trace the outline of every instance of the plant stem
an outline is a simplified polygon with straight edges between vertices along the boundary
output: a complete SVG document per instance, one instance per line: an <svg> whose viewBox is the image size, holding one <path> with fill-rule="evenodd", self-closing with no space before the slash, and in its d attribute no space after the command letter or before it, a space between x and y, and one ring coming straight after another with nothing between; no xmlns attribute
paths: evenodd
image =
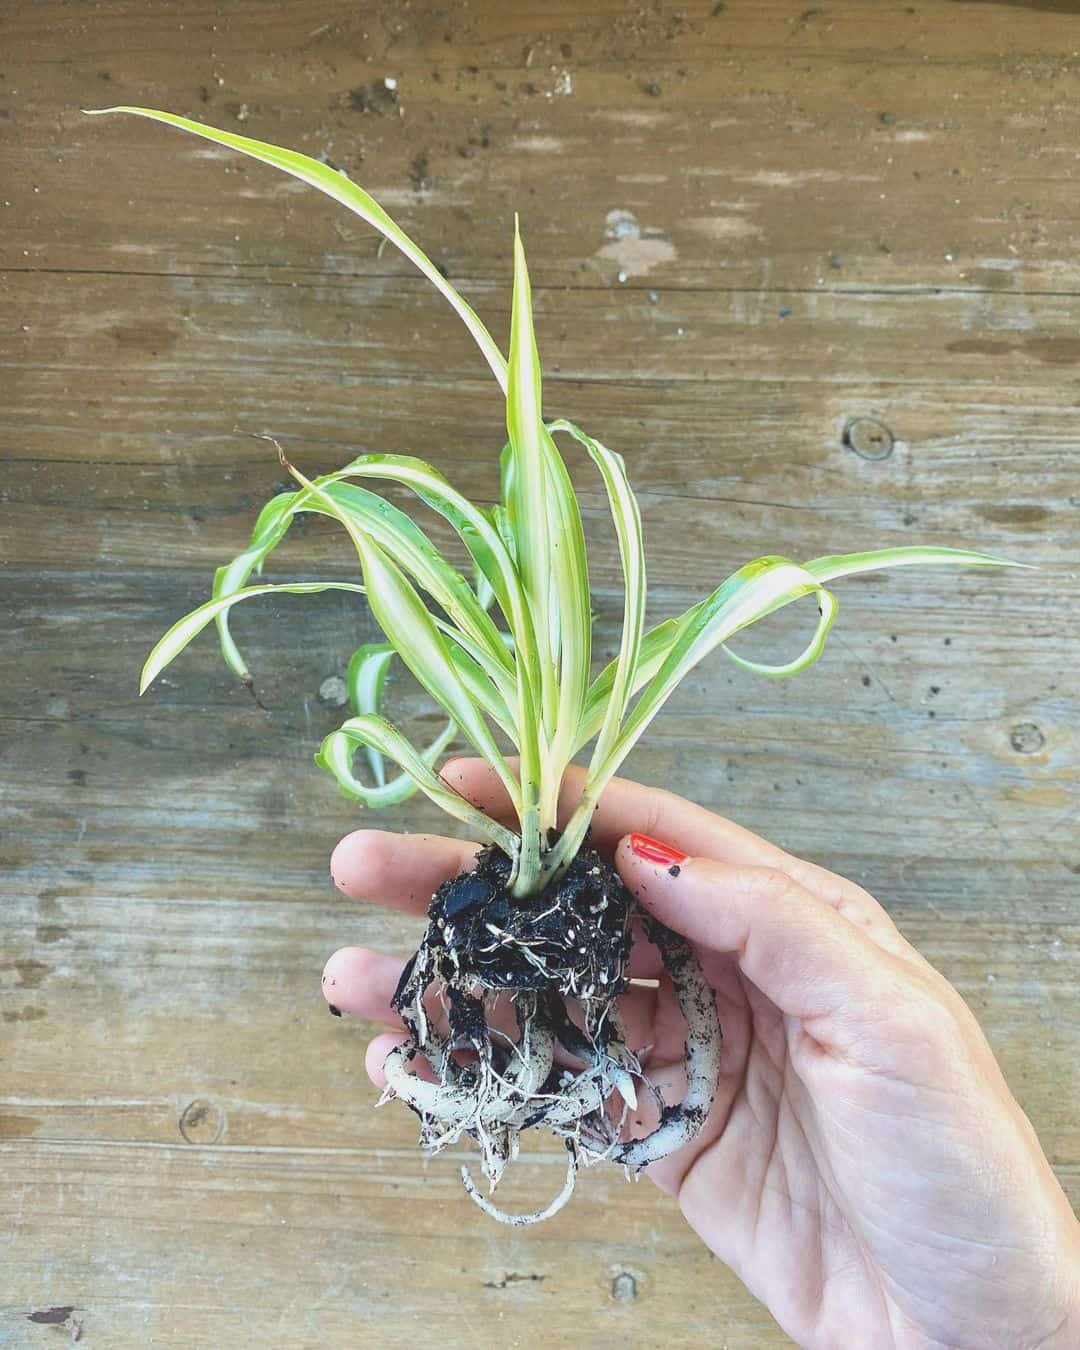
<svg viewBox="0 0 1080 1350"><path fill-rule="evenodd" d="M592 820L598 793L587 788L555 845L544 854L542 861L542 884L547 885L558 881L578 855Z"/></svg>
<svg viewBox="0 0 1080 1350"><path fill-rule="evenodd" d="M540 815L534 783L526 779L523 774L522 781L521 822L521 845L510 889L511 895L520 900L541 889L544 883L543 856L541 842Z"/></svg>

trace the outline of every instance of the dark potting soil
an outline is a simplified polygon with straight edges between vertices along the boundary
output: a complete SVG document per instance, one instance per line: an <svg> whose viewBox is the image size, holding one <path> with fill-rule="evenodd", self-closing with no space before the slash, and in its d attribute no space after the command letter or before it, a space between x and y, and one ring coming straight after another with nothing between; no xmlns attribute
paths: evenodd
<svg viewBox="0 0 1080 1350"><path fill-rule="evenodd" d="M632 899L614 868L591 849L583 849L560 880L537 895L515 900L507 890L511 862L501 851L491 845L480 852L475 869L445 881L430 901L428 927L421 950L427 948L442 979L463 989L475 983L490 989L543 990L616 995L625 987L624 973L630 945L629 921ZM408 1001L407 987L416 961L407 964L393 1001L396 1008Z"/></svg>

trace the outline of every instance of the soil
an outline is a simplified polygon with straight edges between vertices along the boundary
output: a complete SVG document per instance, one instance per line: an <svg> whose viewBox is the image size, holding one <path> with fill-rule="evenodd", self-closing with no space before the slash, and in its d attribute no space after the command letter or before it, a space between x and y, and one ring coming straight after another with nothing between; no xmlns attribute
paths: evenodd
<svg viewBox="0 0 1080 1350"><path fill-rule="evenodd" d="M488 990L568 991L585 997L620 994L625 987L625 968L630 946L629 921L632 899L614 868L591 849L583 849L560 880L537 895L519 901L507 892L511 863L501 851L491 845L479 854L475 870L447 880L434 895L429 909L429 925L422 945L434 956L433 969L451 986L479 985ZM415 964L415 956L403 973L393 1005L401 1010Z"/></svg>

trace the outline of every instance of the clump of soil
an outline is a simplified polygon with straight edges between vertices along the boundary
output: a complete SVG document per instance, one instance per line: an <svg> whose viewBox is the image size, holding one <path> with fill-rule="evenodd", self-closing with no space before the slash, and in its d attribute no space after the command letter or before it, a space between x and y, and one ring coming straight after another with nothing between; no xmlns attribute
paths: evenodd
<svg viewBox="0 0 1080 1350"><path fill-rule="evenodd" d="M421 948L434 956L438 975L449 983L462 979L492 990L559 990L588 999L605 990L613 996L625 988L624 969L629 953L629 916L632 900L617 873L592 850L582 850L559 882L538 894L519 901L507 893L511 862L493 845L479 853L475 870L445 881L430 901L428 930ZM402 988L409 983L411 964L402 976Z"/></svg>
<svg viewBox="0 0 1080 1350"><path fill-rule="evenodd" d="M387 1098L401 1098L421 1119L421 1145L433 1153L468 1135L480 1145L482 1171L494 1190L524 1131L542 1125L565 1140L568 1177L560 1195L541 1212L510 1216L496 1209L461 1169L470 1196L493 1217L515 1225L535 1222L554 1213L570 1198L577 1166L607 1159L637 1170L685 1143L704 1123L716 1089L720 1035L713 995L687 942L645 915L646 934L659 947L687 1023L687 1092L678 1105L665 1104L627 1044L617 1001L626 988L634 901L615 870L590 849L583 849L559 881L524 901L509 895L510 861L493 846L480 853L474 870L445 881L432 898L425 937L404 970L392 1003L405 1023L409 1039L386 1058ZM660 1111L658 1128L640 1140L623 1139L628 1114L636 1108L639 1082L654 1094ZM437 1018L431 1013L433 989L442 1011Z"/></svg>

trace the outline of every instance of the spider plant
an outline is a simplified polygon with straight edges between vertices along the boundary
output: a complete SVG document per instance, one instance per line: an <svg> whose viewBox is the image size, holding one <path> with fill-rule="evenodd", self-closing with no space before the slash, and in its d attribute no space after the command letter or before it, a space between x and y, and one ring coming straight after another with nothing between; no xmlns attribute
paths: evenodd
<svg viewBox="0 0 1080 1350"><path fill-rule="evenodd" d="M497 1180L521 1130L540 1121L568 1140L570 1186L579 1151L639 1166L684 1141L702 1122L714 1092L719 1036L712 1000L683 944L657 924L650 931L666 958L689 1025L687 1098L648 1139L625 1144L604 1113L613 1090L632 1106L641 1067L623 1042L613 1002L624 986L629 897L612 906L606 965L561 960L558 934L534 941L540 919L558 909L561 883L585 855L592 810L614 774L687 673L716 648L745 670L775 678L794 676L819 659L838 610L831 583L852 574L910 565L995 567L1009 564L984 553L944 547L902 547L830 555L801 562L771 554L746 562L685 613L646 627L646 570L640 513L622 457L564 418L545 419L525 252L515 221L512 308L507 357L465 299L375 201L341 171L302 154L152 109L111 108L164 122L282 170L333 198L372 225L429 279L466 325L505 399L507 441L501 455L501 499L491 507L474 504L420 457L363 453L335 472L309 478L281 457L297 487L273 498L260 513L247 548L215 574L211 599L173 625L154 647L142 671L142 691L210 622L216 622L225 661L248 684L252 679L228 626L233 605L258 595L343 589L363 594L387 642L360 646L347 667L352 715L324 741L316 758L346 794L371 807L398 804L417 789L491 846L479 870L511 906L487 954L515 952L523 975L492 974L449 917L465 908L435 896L428 938L404 976L397 1002L413 1037L388 1067L391 1090L421 1113L427 1146L438 1149L465 1131L480 1142L488 1179ZM617 539L623 578L622 628L618 656L594 674L588 564L581 512L556 438L580 447L601 476ZM302 511L327 516L341 525L358 557L360 580L251 584ZM422 995L437 978L465 1001L499 988L516 990L520 1042L509 1060L451 999L449 1037L429 1026ZM816 624L802 651L781 665L750 661L728 645L744 629L804 597L816 603ZM437 774L440 757L459 736L490 766L512 801L517 827L509 828L452 792ZM428 745L416 746L382 714L383 682L396 655L446 715L446 726ZM406 489L449 524L471 559L471 581L446 558L412 517L365 485L373 482ZM588 751L581 798L560 831L555 811L567 765ZM556 1044L585 1061L586 1069L569 1085L553 1074ZM552 994L572 996L585 1005L585 1036L571 1024ZM431 1059L438 1083L425 1083L404 1069L418 1048ZM484 1072L464 1071L452 1055L465 1040L478 1052ZM357 768L357 752L366 754L367 778Z"/></svg>

